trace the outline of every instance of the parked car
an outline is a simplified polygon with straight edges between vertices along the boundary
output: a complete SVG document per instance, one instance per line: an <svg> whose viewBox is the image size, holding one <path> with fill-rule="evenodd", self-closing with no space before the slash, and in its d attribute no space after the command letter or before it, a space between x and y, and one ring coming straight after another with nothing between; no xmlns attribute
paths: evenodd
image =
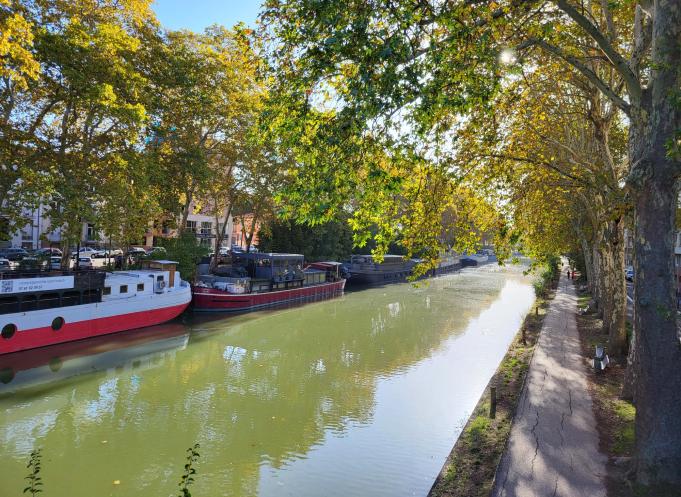
<svg viewBox="0 0 681 497"><path fill-rule="evenodd" d="M60 256L53 256L51 257L50 258L50 268L54 270L58 270L61 269L61 261L62 257Z"/></svg>
<svg viewBox="0 0 681 497"><path fill-rule="evenodd" d="M103 257L108 257L112 258L118 256L122 256L124 252L120 249L108 249L108 248L103 250Z"/></svg>
<svg viewBox="0 0 681 497"><path fill-rule="evenodd" d="M136 257L143 256L147 254L147 252L144 248L140 247L130 247L126 255Z"/></svg>
<svg viewBox="0 0 681 497"><path fill-rule="evenodd" d="M21 271L27 271L40 270L49 268L49 263L45 258L39 257L28 256L21 259L18 264L18 269Z"/></svg>
<svg viewBox="0 0 681 497"><path fill-rule="evenodd" d="M0 272L5 271L9 271L11 268L11 264L9 260L5 258L0 258Z"/></svg>
<svg viewBox="0 0 681 497"><path fill-rule="evenodd" d="M155 246L157 247L153 247L147 251L147 255L156 257L165 256L167 255L167 252L165 248L160 246Z"/></svg>
<svg viewBox="0 0 681 497"><path fill-rule="evenodd" d="M28 252L24 249L20 248L7 248L3 249L0 249L0 257L7 259L10 261L19 261L28 256Z"/></svg>
<svg viewBox="0 0 681 497"><path fill-rule="evenodd" d="M78 265L80 269L91 269L94 267L93 260L91 257L86 256L82 256L78 258Z"/></svg>
<svg viewBox="0 0 681 497"><path fill-rule="evenodd" d="M634 272L633 268L630 267L625 269L625 279L628 281L633 281L634 277Z"/></svg>
<svg viewBox="0 0 681 497"><path fill-rule="evenodd" d="M87 257L91 258L98 257L101 253L101 251L97 249L90 247L84 247L80 248L79 252L73 251L71 254L74 260L77 254L80 257Z"/></svg>
<svg viewBox="0 0 681 497"><path fill-rule="evenodd" d="M48 257L56 256L61 257L63 254L61 250L57 248L41 248L35 252L36 257L37 256L50 256Z"/></svg>

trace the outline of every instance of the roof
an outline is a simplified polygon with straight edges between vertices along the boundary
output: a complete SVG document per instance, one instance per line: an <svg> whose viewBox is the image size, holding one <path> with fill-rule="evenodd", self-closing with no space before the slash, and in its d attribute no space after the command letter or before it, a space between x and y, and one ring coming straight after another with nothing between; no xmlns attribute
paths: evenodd
<svg viewBox="0 0 681 497"><path fill-rule="evenodd" d="M289 259L302 259L305 257L301 254L277 253L272 253L252 252L250 253L235 253L234 255L241 258L252 259L272 259L276 260Z"/></svg>

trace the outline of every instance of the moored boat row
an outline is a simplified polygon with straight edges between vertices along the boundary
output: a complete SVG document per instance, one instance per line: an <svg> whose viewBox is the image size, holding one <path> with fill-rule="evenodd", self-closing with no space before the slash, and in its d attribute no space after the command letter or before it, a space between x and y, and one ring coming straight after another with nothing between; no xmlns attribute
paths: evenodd
<svg viewBox="0 0 681 497"><path fill-rule="evenodd" d="M347 282L360 286L374 286L407 281L419 261L395 255L386 255L380 263L369 255L354 255L348 263L320 262L305 265L303 256L298 254L258 253L239 253L211 271L209 263L200 265L198 280L192 285L182 279L174 261L144 261L142 269L114 272L94 270L82 271L57 271L24 273L12 271L0 273L0 355L156 325L175 319L193 302L193 310L201 312L243 312L291 303L333 298L343 293ZM428 276L434 276L461 269L466 259L447 254Z"/></svg>

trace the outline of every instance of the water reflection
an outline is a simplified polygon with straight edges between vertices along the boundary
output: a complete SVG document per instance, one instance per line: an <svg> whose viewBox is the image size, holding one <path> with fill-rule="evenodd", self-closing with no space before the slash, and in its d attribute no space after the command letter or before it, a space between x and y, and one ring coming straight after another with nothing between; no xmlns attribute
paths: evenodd
<svg viewBox="0 0 681 497"><path fill-rule="evenodd" d="M58 354L23 369L14 364L15 377L2 388L10 392L0 398L0 462L7 477L0 480L0 495L11 495L21 488L26 456L34 446L45 447L44 480L50 495L164 495L172 493L181 472L184 449L198 440L202 446L195 495L337 495L356 495L358 481L364 495L393 495L426 489L442 463L442 456L420 468L413 448L426 441L445 439L439 451L445 450L454 425L464 412L451 412L455 405L435 409L442 397L466 404L477 398L483 377L460 385L456 379L475 375L475 364L487 362L493 371L495 356L476 346L503 350L532 299L530 286L518 272L480 269L434 279L428 286L397 285L348 294L340 299L317 303L300 308L231 317L200 317L156 340L80 355ZM480 360L473 364L457 354L479 354ZM57 356L62 364L54 373L49 364ZM120 480L122 484L112 488L112 480ZM466 371L456 371L459 362Z"/></svg>

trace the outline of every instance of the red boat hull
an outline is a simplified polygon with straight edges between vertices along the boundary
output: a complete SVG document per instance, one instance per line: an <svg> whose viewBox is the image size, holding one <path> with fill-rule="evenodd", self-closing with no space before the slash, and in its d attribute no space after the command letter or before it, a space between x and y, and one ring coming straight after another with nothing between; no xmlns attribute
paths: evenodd
<svg viewBox="0 0 681 497"><path fill-rule="evenodd" d="M290 302L309 300L319 300L339 296L343 293L346 279L338 281L285 290L260 293L240 294L231 294L225 291L211 288L197 287L192 287L193 297L193 309L197 311L216 312L241 312L275 306Z"/></svg>
<svg viewBox="0 0 681 497"><path fill-rule="evenodd" d="M118 332L157 325L172 320L181 314L188 307L189 302L178 305L143 311L72 322L66 322L57 333L49 326L18 331L11 339L0 342L0 355L62 343L75 341ZM60 309L55 309L54 314L58 315Z"/></svg>

